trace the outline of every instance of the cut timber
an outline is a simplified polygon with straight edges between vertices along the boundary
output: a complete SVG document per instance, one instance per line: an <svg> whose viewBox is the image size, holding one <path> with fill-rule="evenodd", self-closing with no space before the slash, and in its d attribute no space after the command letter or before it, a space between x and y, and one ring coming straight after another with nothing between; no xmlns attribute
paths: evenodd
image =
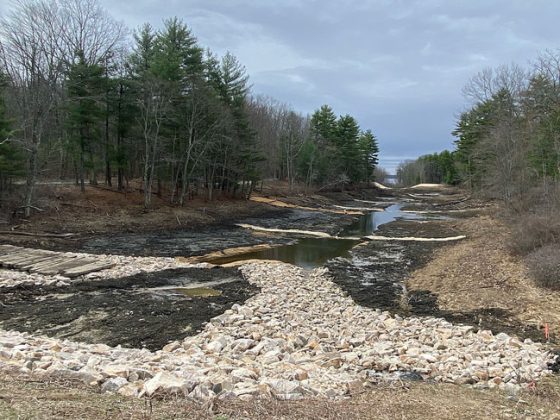
<svg viewBox="0 0 560 420"><path fill-rule="evenodd" d="M41 270L41 273L47 275L53 275L62 273L68 270L80 267L94 263L94 261L90 259L81 258L75 258L69 261L67 260L62 260L48 267Z"/></svg>
<svg viewBox="0 0 560 420"><path fill-rule="evenodd" d="M335 205L334 207L344 210L350 210L364 212L380 212L385 210L383 208L373 207L357 207L343 206Z"/></svg>
<svg viewBox="0 0 560 420"><path fill-rule="evenodd" d="M174 258L179 262L184 263L188 263L195 264L193 263L211 262L212 260L227 257L231 257L244 254L251 252L260 251L264 250L271 249L279 245L274 246L269 244L259 244L254 246L234 247L212 252L204 255L199 256L187 257L178 257Z"/></svg>
<svg viewBox="0 0 560 420"><path fill-rule="evenodd" d="M339 214L360 215L363 213L361 211L349 210L337 209L319 208L303 206L296 205L284 202L273 198L269 198L258 196L251 196L250 200L256 202L265 203L277 207L287 208L291 208L309 211L319 212L323 212Z"/></svg>
<svg viewBox="0 0 560 420"><path fill-rule="evenodd" d="M380 241L397 241L420 242L441 242L456 241L466 239L466 235L462 235L451 237L432 238L412 237L388 237L382 236L373 235L369 236L362 237L364 239Z"/></svg>
<svg viewBox="0 0 560 420"><path fill-rule="evenodd" d="M58 257L55 255L49 255L51 256L46 256L36 259L34 259L25 263L20 263L15 266L18 269L26 271L30 269L34 266L40 263L44 263L55 259Z"/></svg>
<svg viewBox="0 0 560 420"><path fill-rule="evenodd" d="M237 224L237 226L257 231L276 233L288 233L319 237L324 238L332 238L332 235L324 232L310 231L301 230L293 229L287 229L267 228L246 224Z"/></svg>
<svg viewBox="0 0 560 420"><path fill-rule="evenodd" d="M93 272L99 271L113 267L116 264L112 263L104 263L97 262L86 265L72 269L64 271L61 275L71 278L87 274Z"/></svg>
<svg viewBox="0 0 560 420"><path fill-rule="evenodd" d="M46 233L35 233L19 231L13 231L9 230L11 231L0 231L0 234L7 235L13 235L28 236L41 237L62 238L67 238L76 235L73 233L58 234Z"/></svg>
<svg viewBox="0 0 560 420"><path fill-rule="evenodd" d="M44 255L46 254L40 255L41 254L37 255L30 255L23 257L19 258L18 260L14 260L10 261L7 265L12 267L19 268L31 264L35 264L53 256L49 255Z"/></svg>
<svg viewBox="0 0 560 420"><path fill-rule="evenodd" d="M14 251L17 247L10 245L0 245L0 255L5 255L9 253Z"/></svg>
<svg viewBox="0 0 560 420"><path fill-rule="evenodd" d="M69 257L62 255L54 255L53 258L34 265L28 271L41 273L55 265L57 265L70 260L74 259L76 257ZM87 261L88 264L91 261Z"/></svg>
<svg viewBox="0 0 560 420"><path fill-rule="evenodd" d="M75 277L97 271L112 267L114 264L97 260L95 256L79 256L66 253L61 253L52 251L11 246L12 245L0 245L0 267L15 269L22 271L27 271L44 275L53 275L60 274L69 277Z"/></svg>

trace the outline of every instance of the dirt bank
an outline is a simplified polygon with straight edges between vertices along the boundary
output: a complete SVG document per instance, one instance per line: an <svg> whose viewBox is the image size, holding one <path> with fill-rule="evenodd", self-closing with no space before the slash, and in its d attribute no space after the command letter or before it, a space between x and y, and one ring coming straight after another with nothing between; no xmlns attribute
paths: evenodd
<svg viewBox="0 0 560 420"><path fill-rule="evenodd" d="M334 233L343 226L355 220L356 215L345 215L343 210L336 213L316 211L304 211L241 199L226 199L209 202L199 199L189 201L185 207L171 206L164 200L154 196L153 207L148 212L143 209L142 193L134 192L125 194L102 187L88 187L85 193L80 193L78 188L72 185L42 185L39 204L43 211L27 219L4 214L4 221L0 216L0 228L2 232L2 243L54 250L153 256L192 256L236 246L248 246L262 244L280 244L285 242L272 236L256 235L235 227L238 222L263 221L269 225L292 225ZM336 208L334 206L352 198L350 193L330 193L329 197L321 195L306 196L302 195L282 196L283 189L274 184L272 188L265 189L263 194L278 194L295 206ZM376 188L353 192L354 196L372 199L378 194ZM62 234L69 234L64 237L54 237ZM197 244L190 247L195 239Z"/></svg>
<svg viewBox="0 0 560 420"><path fill-rule="evenodd" d="M238 270L222 268L204 269L184 269L145 273L123 278L74 283L67 287L51 290L39 288L15 288L0 295L0 327L6 330L15 330L40 334L90 343L102 343L114 346L118 345L155 350L162 348L166 343L196 334L204 323L228 309L235 303L242 303L259 290L244 280ZM207 284L220 294L214 296L187 296L185 288L192 288L194 283L199 290Z"/></svg>
<svg viewBox="0 0 560 420"><path fill-rule="evenodd" d="M521 259L511 255L507 248L510 233L506 225L498 219L489 215L481 215L456 221L457 228L467 234L467 240L453 244L435 251L430 263L412 273L406 282L410 295L410 304L415 311L433 313L428 307L437 307L444 316L451 314L459 321L477 323L486 328L502 331L510 331L542 341L544 337L543 327L545 323L549 323L552 341L560 345L560 292L544 289L536 286L531 279Z"/></svg>

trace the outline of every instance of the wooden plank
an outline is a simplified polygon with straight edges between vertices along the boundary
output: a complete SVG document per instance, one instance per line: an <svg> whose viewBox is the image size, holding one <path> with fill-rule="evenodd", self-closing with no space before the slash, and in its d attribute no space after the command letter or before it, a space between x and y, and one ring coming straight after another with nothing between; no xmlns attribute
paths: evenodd
<svg viewBox="0 0 560 420"><path fill-rule="evenodd" d="M13 259L7 262L6 265L11 268L18 268L22 263L25 264L25 263L30 261L37 260L38 256L33 256L27 255L17 259Z"/></svg>
<svg viewBox="0 0 560 420"><path fill-rule="evenodd" d="M61 264L65 262L69 261L74 258L64 256L56 255L55 257L50 260L39 263L32 266L29 270L31 272L39 272L43 270L47 269L55 265Z"/></svg>
<svg viewBox="0 0 560 420"><path fill-rule="evenodd" d="M5 255L14 251L19 248L11 245L0 245L0 255Z"/></svg>
<svg viewBox="0 0 560 420"><path fill-rule="evenodd" d="M26 270L30 267L37 264L53 258L53 256L51 255L39 255L32 257L28 258L25 260L17 262L18 263L13 264L15 268L19 269Z"/></svg>
<svg viewBox="0 0 560 420"><path fill-rule="evenodd" d="M34 249L15 249L10 252L0 255L0 259L4 260L5 259L11 258L17 256L35 255L53 253L50 251Z"/></svg>
<svg viewBox="0 0 560 420"><path fill-rule="evenodd" d="M89 259L80 259L76 258L72 260L67 260L65 261L40 270L41 274L49 275L53 275L61 273L67 270L89 265L96 261Z"/></svg>
<svg viewBox="0 0 560 420"><path fill-rule="evenodd" d="M56 255L50 255L39 261L27 263L20 268L23 270L28 271L33 268L38 266L45 265L45 266L49 265L54 261L58 260L60 257Z"/></svg>
<svg viewBox="0 0 560 420"><path fill-rule="evenodd" d="M113 267L116 264L112 263L95 262L95 263L65 271L61 274L70 278L79 276L109 268Z"/></svg>
<svg viewBox="0 0 560 420"><path fill-rule="evenodd" d="M29 253L26 253L25 251L21 251L9 255L0 257L0 264L1 264L8 267L17 262L29 257Z"/></svg>
<svg viewBox="0 0 560 420"><path fill-rule="evenodd" d="M25 260L29 260L35 258L42 257L48 255L52 255L45 252L23 252L25 253L21 253L17 256L13 255L11 257L1 259L4 261L6 261L6 263L13 264L21 262Z"/></svg>

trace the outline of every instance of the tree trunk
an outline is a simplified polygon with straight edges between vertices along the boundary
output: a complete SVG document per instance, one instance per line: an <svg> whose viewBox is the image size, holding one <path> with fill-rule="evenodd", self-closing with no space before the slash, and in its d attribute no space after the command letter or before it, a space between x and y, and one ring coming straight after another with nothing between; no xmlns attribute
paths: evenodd
<svg viewBox="0 0 560 420"><path fill-rule="evenodd" d="M25 201L25 206L24 213L25 217L29 217L31 214L31 206L33 201L33 197L34 189L36 181L38 164L38 146L39 142L35 139L34 140L31 149L29 159L29 170L27 174L26 184Z"/></svg>

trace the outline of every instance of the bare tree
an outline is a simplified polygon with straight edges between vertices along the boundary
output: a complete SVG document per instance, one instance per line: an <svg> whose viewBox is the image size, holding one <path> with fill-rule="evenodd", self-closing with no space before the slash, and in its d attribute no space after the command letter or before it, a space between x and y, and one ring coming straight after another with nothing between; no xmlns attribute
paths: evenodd
<svg viewBox="0 0 560 420"><path fill-rule="evenodd" d="M67 62L71 62L77 52L81 52L84 56L86 64L98 64L106 60L111 53L121 45L128 31L123 23L115 20L96 0L53 0L51 2L58 11L59 43Z"/></svg>
<svg viewBox="0 0 560 420"><path fill-rule="evenodd" d="M56 22L57 10L55 3L21 1L16 3L8 15L0 20L0 56L2 68L11 80L11 97L17 109L16 113L19 120L19 129L15 138L28 153L28 162L24 209L26 217L30 216L38 170L38 158L39 148L46 135L49 120L57 103L57 88L61 81L63 70L56 38L56 28L52 22Z"/></svg>
<svg viewBox="0 0 560 420"><path fill-rule="evenodd" d="M144 208L147 209L151 206L151 199L155 170L158 163L161 133L162 126L165 120L169 105L169 95L166 94L166 88L163 82L154 77L144 79L144 87L143 98L138 100L138 104L140 112L139 119L142 126L142 131L145 145L144 166L143 170L144 192Z"/></svg>
<svg viewBox="0 0 560 420"><path fill-rule="evenodd" d="M526 89L528 80L528 73L522 68L516 64L512 64L508 66L502 65L495 69L491 68L486 68L470 79L463 89L463 95L474 102L484 102L489 100L501 90L506 90L515 98L519 98L522 92Z"/></svg>
<svg viewBox="0 0 560 420"><path fill-rule="evenodd" d="M63 80L67 69L77 52L83 53L89 64L98 63L119 43L123 40L126 32L122 23L115 22L95 0L19 0L14 2L8 14L0 20L0 65L11 81L10 95L17 109L14 113L18 117L19 129L13 140L19 142L28 155L28 165L24 205L26 218L30 214L39 163L39 151L48 133L49 126L56 108L60 105Z"/></svg>

